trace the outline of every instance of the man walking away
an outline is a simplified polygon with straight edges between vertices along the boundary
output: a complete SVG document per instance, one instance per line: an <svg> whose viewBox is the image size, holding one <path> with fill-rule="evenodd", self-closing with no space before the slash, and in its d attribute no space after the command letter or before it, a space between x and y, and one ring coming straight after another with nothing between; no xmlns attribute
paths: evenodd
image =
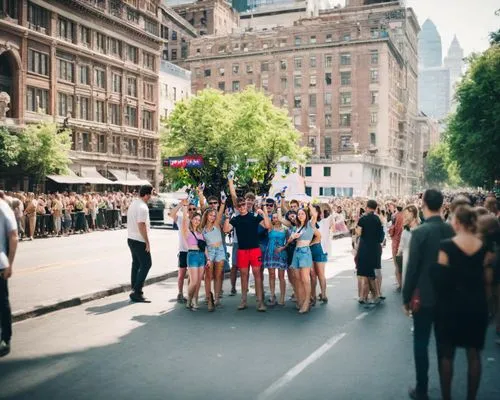
<svg viewBox="0 0 500 400"><path fill-rule="evenodd" d="M18 236L16 218L8 203L4 199L4 193L0 191L0 320L1 322L0 357L6 356L10 351L10 342L12 334L12 320L11 313L8 290L8 280L12 275L12 270L18 242Z"/></svg>
<svg viewBox="0 0 500 400"><path fill-rule="evenodd" d="M428 374L429 364L428 349L432 327L434 322L435 295L430 276L430 269L437 261L440 244L441 240L453 237L454 233L450 225L444 222L441 217L441 209L443 205L443 196L441 192L430 188L423 195L423 211L426 223L413 230L411 239L408 262L404 281L403 296L404 311L408 316L412 311L414 328L414 354L416 373L416 387L408 392L411 399L428 400ZM413 303L413 310L410 310L410 303Z"/></svg>
<svg viewBox="0 0 500 400"><path fill-rule="evenodd" d="M134 199L128 210L127 217L128 243L132 257L132 263L131 280L132 292L129 298L134 302L149 302L143 295L143 286L152 264L149 239L150 225L149 210L147 204L151 197L153 188L150 186L141 186L139 194L139 198Z"/></svg>

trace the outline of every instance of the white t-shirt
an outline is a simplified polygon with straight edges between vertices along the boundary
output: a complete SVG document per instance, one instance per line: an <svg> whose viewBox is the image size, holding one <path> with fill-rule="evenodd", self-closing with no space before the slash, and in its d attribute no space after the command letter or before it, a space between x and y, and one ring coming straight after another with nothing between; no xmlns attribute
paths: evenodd
<svg viewBox="0 0 500 400"><path fill-rule="evenodd" d="M13 231L17 230L17 222L14 213L7 202L0 199L0 270L5 269L9 267L8 262L8 250L9 236Z"/></svg>
<svg viewBox="0 0 500 400"><path fill-rule="evenodd" d="M179 248L179 252L187 252L189 248L187 244L182 231L183 220L183 216L182 212L177 214L176 223L178 228Z"/></svg>
<svg viewBox="0 0 500 400"><path fill-rule="evenodd" d="M331 246L330 229L333 222L333 215L330 215L329 217L325 219L321 219L318 223L319 227L319 231L321 235L321 244L324 252L330 255L331 255Z"/></svg>
<svg viewBox="0 0 500 400"><path fill-rule="evenodd" d="M149 235L150 228L150 224L149 211L147 204L141 199L135 199L130 206L128 210L127 217L127 222L128 238L134 240L145 242L145 241L140 232L138 227L138 223L146 223L147 230Z"/></svg>

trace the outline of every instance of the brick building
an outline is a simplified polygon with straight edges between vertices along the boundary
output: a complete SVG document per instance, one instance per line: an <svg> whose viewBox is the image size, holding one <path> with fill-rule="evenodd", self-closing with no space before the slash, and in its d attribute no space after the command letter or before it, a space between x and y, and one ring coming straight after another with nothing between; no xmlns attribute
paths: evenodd
<svg viewBox="0 0 500 400"><path fill-rule="evenodd" d="M12 126L22 126L30 122L53 121L62 124L66 121L72 131L71 169L78 174L95 177L103 183L107 181L101 174L113 180L146 180L157 185L159 172L158 99L158 81L161 49L159 1L155 0L31 0L0 1L0 79L2 90L8 92L12 101L5 123ZM118 172L119 177L112 175L113 170Z"/></svg>
<svg viewBox="0 0 500 400"><path fill-rule="evenodd" d="M344 194L357 195L401 194L417 190L421 176L422 158L421 139L416 132L417 100L417 37L419 26L412 8L407 10L400 1L366 5L360 0L351 0L346 8L320 11L319 16L300 19L291 26L280 26L265 30L248 28L223 36L203 36L190 42L189 57L181 64L192 71L193 93L208 87L217 88L226 92L241 90L248 85L254 85L271 95L276 105L286 107L297 129L303 133L303 144L312 147L313 158L305 169L306 191L314 196Z"/></svg>

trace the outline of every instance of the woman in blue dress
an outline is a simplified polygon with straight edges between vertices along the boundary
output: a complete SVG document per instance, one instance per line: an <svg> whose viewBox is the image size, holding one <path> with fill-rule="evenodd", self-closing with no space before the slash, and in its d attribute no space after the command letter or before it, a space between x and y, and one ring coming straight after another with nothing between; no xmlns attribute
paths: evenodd
<svg viewBox="0 0 500 400"><path fill-rule="evenodd" d="M278 271L278 276L280 284L280 298L278 302L279 306L285 306L285 301L286 287L285 272L287 269L287 260L286 245L288 237L288 230L283 225L277 213L273 213L271 221L271 228L268 235L268 243L265 249L263 260L263 266L269 270L269 282L271 295L269 303L270 307L276 305L275 285L276 283L276 268Z"/></svg>

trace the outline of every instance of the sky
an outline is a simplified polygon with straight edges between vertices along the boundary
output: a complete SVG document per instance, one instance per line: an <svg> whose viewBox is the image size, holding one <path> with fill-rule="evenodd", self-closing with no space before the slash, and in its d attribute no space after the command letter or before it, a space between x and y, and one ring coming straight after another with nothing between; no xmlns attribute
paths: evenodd
<svg viewBox="0 0 500 400"><path fill-rule="evenodd" d="M406 5L414 10L421 26L428 17L432 20L436 26L441 36L443 52L443 56L447 55L448 48L453 38L455 33L463 50L466 57L472 52L483 51L489 47L488 36L489 32L500 29L500 16L495 16L495 10L500 9L500 0L406 0Z"/></svg>

